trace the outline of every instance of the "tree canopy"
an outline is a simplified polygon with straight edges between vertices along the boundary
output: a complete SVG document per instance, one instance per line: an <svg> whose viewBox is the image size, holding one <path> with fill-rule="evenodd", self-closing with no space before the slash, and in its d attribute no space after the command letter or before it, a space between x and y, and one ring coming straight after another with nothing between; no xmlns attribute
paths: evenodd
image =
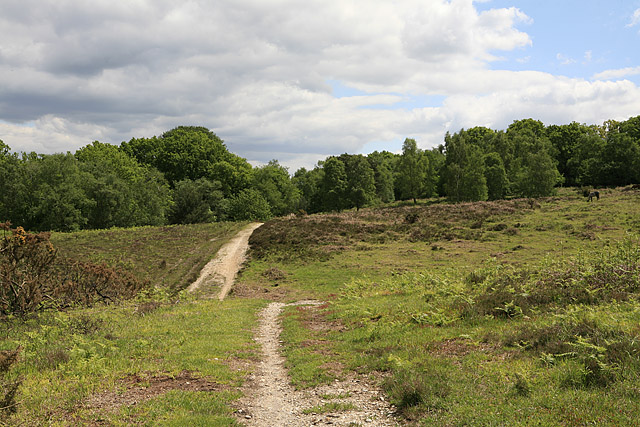
<svg viewBox="0 0 640 427"><path fill-rule="evenodd" d="M367 155L346 153L321 160L313 169L300 168L293 175L276 160L254 168L243 158L230 152L220 138L204 127L181 126L149 138L134 138L117 146L96 141L71 153L46 154L13 153L8 145L0 141L0 221L7 220L31 230L70 230L230 220L263 220L272 216L304 211L309 213L355 209L401 200L416 201L421 198L440 196L454 202L500 199L510 197L537 197L553 195L558 185L585 186L622 186L640 182L640 115L624 121L609 120L599 126L576 123L546 126L536 119L515 120L505 131L476 127L445 134L443 144L430 150L419 149L416 139L406 137L401 153L374 152Z"/></svg>

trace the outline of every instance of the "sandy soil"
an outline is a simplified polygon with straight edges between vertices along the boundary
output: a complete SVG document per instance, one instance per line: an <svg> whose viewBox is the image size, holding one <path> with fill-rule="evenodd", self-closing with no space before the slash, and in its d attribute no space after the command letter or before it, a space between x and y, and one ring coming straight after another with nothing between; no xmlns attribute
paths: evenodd
<svg viewBox="0 0 640 427"><path fill-rule="evenodd" d="M254 230L262 225L262 223L252 223L242 230L219 250L216 257L209 262L205 266L201 271L199 278L186 289L190 292L194 292L198 290L208 290L213 286L220 286L220 290L217 298L222 301L226 296L230 290L237 273L245 259L245 254L248 248L248 241Z"/></svg>
<svg viewBox="0 0 640 427"><path fill-rule="evenodd" d="M393 416L394 408L385 399L377 387L369 383L366 379L358 377L354 374L340 381L303 391L294 390L290 384L281 351L279 316L285 304L278 302L272 302L260 313L260 326L255 340L261 345L263 355L257 371L250 379L245 391L246 396L239 404L243 407L237 411L239 416L249 427L296 426L331 425L340 426L394 426L398 425ZM351 404L353 409L329 412L324 414L304 413L304 411L328 403ZM321 305L316 301L301 301L289 305Z"/></svg>
<svg viewBox="0 0 640 427"><path fill-rule="evenodd" d="M341 380L309 390L301 391L294 390L290 383L281 349L279 316L285 304L281 302L271 302L260 314L259 329L254 340L262 347L262 357L255 373L250 376L244 389L245 397L239 401L239 408L236 415L249 427L285 427L324 425L347 426L394 426L398 425L393 416L395 408L386 401L379 389L364 378L351 374ZM245 257L249 238L254 230L263 224L253 223L242 230L230 241L220 249L217 256L204 267L198 279L188 287L188 291L209 294L220 287L218 298L223 301L233 284L236 275ZM336 403L349 406L351 409L322 413L308 413L310 408L321 406L328 403ZM316 301L300 301L289 305L316 307L323 303Z"/></svg>

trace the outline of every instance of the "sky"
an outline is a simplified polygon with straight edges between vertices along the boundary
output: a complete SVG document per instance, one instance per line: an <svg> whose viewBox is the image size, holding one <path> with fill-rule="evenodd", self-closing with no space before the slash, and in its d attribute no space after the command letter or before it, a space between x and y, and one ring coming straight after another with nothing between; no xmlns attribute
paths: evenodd
<svg viewBox="0 0 640 427"><path fill-rule="evenodd" d="M330 155L388 150L398 152L405 138L414 138L423 150L442 144L445 133L476 126L504 129L516 119L534 118L548 125L572 123L601 124L608 119L623 120L640 114L640 0L291 0L0 0L0 139L15 152L71 152L94 141L115 144L135 138L155 136L181 125L205 126L220 136L231 151L259 166L275 158L292 172L301 167L310 168Z"/></svg>

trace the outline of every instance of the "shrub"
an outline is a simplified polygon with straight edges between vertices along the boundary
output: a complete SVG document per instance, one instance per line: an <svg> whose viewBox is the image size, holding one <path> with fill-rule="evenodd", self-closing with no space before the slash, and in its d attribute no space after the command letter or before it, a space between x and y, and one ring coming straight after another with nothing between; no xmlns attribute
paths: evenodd
<svg viewBox="0 0 640 427"><path fill-rule="evenodd" d="M583 316L565 315L551 325L539 326L524 325L503 337L503 344L510 346L517 346L524 350L539 353L544 366L552 366L561 361L567 361L564 367L564 373L561 383L565 386L577 387L590 386L606 386L616 381L619 376L619 366L637 364L640 353L640 342L638 336L603 326L594 320Z"/></svg>
<svg viewBox="0 0 640 427"><path fill-rule="evenodd" d="M0 225L4 235L0 241L0 314L4 315L11 314L24 314L36 310L48 296L44 288L46 283L50 281L48 274L56 256L56 252L49 240L49 233L40 233L36 234L28 233L21 227L12 230L9 222Z"/></svg>
<svg viewBox="0 0 640 427"><path fill-rule="evenodd" d="M99 302L111 302L121 299L130 299L149 284L138 281L132 274L106 266L91 263L57 258L57 253L49 239L49 233L28 234L22 227L12 229L9 223L3 223L0 227L5 233L0 242L0 315L21 315L49 308L64 308L76 305L89 305Z"/></svg>
<svg viewBox="0 0 640 427"><path fill-rule="evenodd" d="M17 402L15 400L16 393L22 382L21 378L10 380L5 379L5 375L18 359L23 347L19 347L15 350L8 350L0 351L0 424L5 425L5 421L8 426L8 417L16 411Z"/></svg>
<svg viewBox="0 0 640 427"><path fill-rule="evenodd" d="M552 306L565 306L571 304L593 305L615 301L624 301L637 297L640 292L640 246L636 237L631 236L621 242L609 252L596 253L576 259L564 260L547 268L541 268L534 272L523 271L503 272L487 280L488 284L484 288L476 297L473 305L464 307L463 316L488 314L498 317L517 317L522 314L529 314L532 310ZM481 272L468 275L472 279L477 275L480 276Z"/></svg>

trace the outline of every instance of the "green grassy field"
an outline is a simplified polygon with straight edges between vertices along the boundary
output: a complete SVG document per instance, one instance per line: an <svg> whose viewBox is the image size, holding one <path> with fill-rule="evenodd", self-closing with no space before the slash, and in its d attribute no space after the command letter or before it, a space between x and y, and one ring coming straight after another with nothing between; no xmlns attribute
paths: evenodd
<svg viewBox="0 0 640 427"><path fill-rule="evenodd" d="M564 190L555 198L447 205L438 203L270 221L251 238L254 259L243 274L244 285L277 299L317 298L329 302L315 320L293 307L286 312L283 335L294 386L302 388L329 381L351 369L378 379L408 425L637 425L640 402L637 383L640 372L640 242L640 191L603 190L600 203L587 203L575 190ZM308 325L321 321L328 325L325 329Z"/></svg>
<svg viewBox="0 0 640 427"><path fill-rule="evenodd" d="M184 289L197 278L201 269L227 240L245 226L245 222L226 222L222 223L182 225L174 225L162 227L140 227L127 229L91 230L69 233L54 233L51 240L62 256L99 263L105 263L112 267L118 267L133 273L141 280L150 282L154 285L173 291Z"/></svg>
<svg viewBox="0 0 640 427"><path fill-rule="evenodd" d="M246 224L226 223L53 234L52 241L62 255L123 268L158 287L129 302L34 315L25 319L8 318L0 326L0 351L23 347L19 360L0 380L2 388L19 383L14 414L1 413L9 425L238 425L232 409L247 373L255 368L259 351L252 339L257 313L270 300L320 299L326 303L310 310L294 306L284 309L282 341L293 386L302 389L330 382L353 370L379 383L398 410L399 420L408 425L636 425L640 407L640 242L640 191L631 189L602 190L600 202L589 203L574 189L562 189L557 197L450 205L440 200L333 214L273 219L254 232L250 259L230 297L223 302L192 297L178 290L185 288L218 248ZM338 399L312 412L345 410Z"/></svg>
<svg viewBox="0 0 640 427"><path fill-rule="evenodd" d="M168 227L147 227L133 229L54 234L51 239L61 255L100 262L126 269L159 287L128 302L55 312L50 311L23 318L9 318L0 323L0 350L12 350L21 345L20 359L0 379L2 389L18 383L19 388L9 412L0 410L0 425L174 425L237 425L231 404L241 395L240 388L259 351L252 340L257 311L265 304L260 299L200 300L177 290L185 287L215 252L245 224L226 223Z"/></svg>

